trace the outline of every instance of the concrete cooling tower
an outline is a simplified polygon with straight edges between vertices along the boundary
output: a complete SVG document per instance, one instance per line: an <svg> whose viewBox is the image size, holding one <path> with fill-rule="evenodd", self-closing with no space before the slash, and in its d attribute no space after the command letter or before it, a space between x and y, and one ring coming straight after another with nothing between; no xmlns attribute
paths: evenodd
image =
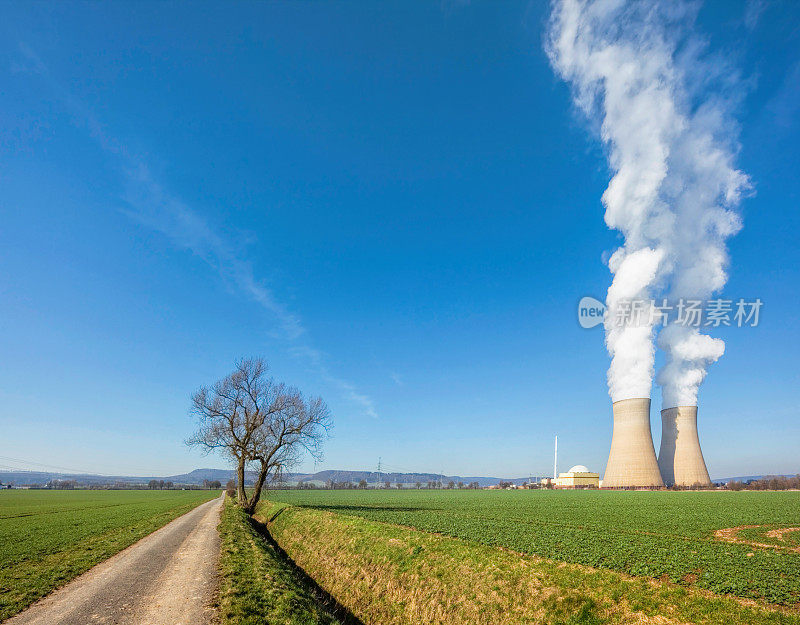
<svg viewBox="0 0 800 625"><path fill-rule="evenodd" d="M650 425L650 398L635 398L613 402L613 428L611 449L602 484L602 488L647 487L658 487L664 485L655 455Z"/></svg>
<svg viewBox="0 0 800 625"><path fill-rule="evenodd" d="M662 410L662 436L658 462L662 477L666 485L691 486L695 485L710 486L710 479L700 446L697 428L697 406L680 406Z"/></svg>

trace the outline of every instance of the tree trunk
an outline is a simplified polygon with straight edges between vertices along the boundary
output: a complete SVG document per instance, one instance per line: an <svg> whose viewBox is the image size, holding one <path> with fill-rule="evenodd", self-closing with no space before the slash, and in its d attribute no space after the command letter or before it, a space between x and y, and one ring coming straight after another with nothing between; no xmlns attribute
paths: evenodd
<svg viewBox="0 0 800 625"><path fill-rule="evenodd" d="M245 463L244 456L238 459L237 474L237 501L240 506L245 507L247 503L247 496L245 488Z"/></svg>
<svg viewBox="0 0 800 625"><path fill-rule="evenodd" d="M268 464L262 460L260 471L253 488L251 497L244 508L246 513L251 516L255 513L256 508L259 501L264 482L268 471Z"/></svg>

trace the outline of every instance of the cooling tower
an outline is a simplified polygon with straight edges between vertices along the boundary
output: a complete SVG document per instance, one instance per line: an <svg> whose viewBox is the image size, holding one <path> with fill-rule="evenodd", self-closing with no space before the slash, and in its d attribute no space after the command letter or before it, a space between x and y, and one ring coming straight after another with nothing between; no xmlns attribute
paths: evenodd
<svg viewBox="0 0 800 625"><path fill-rule="evenodd" d="M691 486L698 484L702 486L710 486L710 480L699 442L697 427L697 406L680 406L662 410L662 436L658 462L662 477L666 485Z"/></svg>
<svg viewBox="0 0 800 625"><path fill-rule="evenodd" d="M613 402L613 428L611 449L602 484L602 488L645 487L659 487L664 485L659 470L652 439L650 424L650 398L636 398Z"/></svg>

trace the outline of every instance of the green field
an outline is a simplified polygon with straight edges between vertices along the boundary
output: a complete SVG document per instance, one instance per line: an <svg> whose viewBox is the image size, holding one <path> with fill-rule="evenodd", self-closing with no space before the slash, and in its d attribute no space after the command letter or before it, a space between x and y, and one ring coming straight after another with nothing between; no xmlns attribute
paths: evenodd
<svg viewBox="0 0 800 625"><path fill-rule="evenodd" d="M270 500L397 524L557 560L667 580L683 585L790 606L800 603L800 555L796 551L796 533L788 533L786 543L773 548L723 542L714 537L715 530L746 525L764 526L753 531L761 535L770 529L800 526L800 492L663 492L545 491L379 491L278 491L267 494Z"/></svg>
<svg viewBox="0 0 800 625"><path fill-rule="evenodd" d="M219 496L219 491L38 491L0 490L0 621L19 611L47 593L203 502Z"/></svg>
<svg viewBox="0 0 800 625"><path fill-rule="evenodd" d="M661 625L800 625L800 610L758 602L604 569L563 562L406 527L313 508L266 502L259 511L259 518L266 520L270 535L299 567L363 625L514 625L547 623L551 625L628 625L632 623L657 623Z"/></svg>

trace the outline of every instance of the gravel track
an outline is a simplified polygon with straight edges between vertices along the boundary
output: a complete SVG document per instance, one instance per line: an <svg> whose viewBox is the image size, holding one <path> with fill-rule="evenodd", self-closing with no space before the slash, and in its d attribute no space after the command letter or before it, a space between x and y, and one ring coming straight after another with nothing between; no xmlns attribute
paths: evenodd
<svg viewBox="0 0 800 625"><path fill-rule="evenodd" d="M134 625L205 625L213 622L215 613L212 602L217 582L217 563L219 551L219 539L217 528L223 498L221 497L199 506L90 570L7 621L3 625L82 625L105 624Z"/></svg>

